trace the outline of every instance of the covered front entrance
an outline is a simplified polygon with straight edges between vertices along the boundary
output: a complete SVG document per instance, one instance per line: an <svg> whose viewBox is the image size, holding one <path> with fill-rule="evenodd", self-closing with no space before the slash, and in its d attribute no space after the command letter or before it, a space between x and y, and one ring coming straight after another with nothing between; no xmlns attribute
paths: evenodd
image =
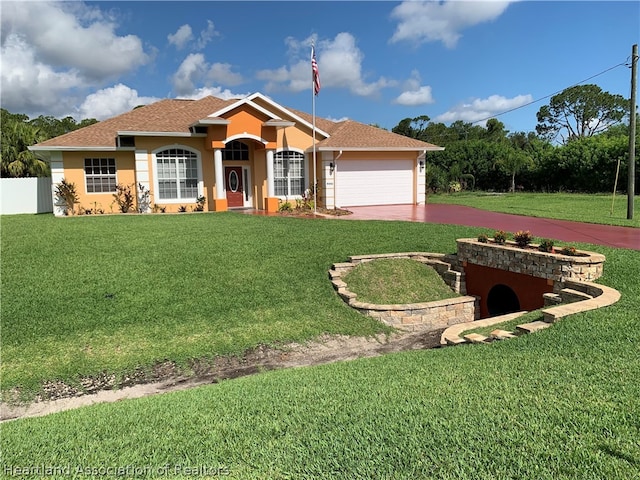
<svg viewBox="0 0 640 480"><path fill-rule="evenodd" d="M225 166L225 185L227 202L228 208L236 208L244 206L245 188L243 180L243 168L240 166Z"/></svg>

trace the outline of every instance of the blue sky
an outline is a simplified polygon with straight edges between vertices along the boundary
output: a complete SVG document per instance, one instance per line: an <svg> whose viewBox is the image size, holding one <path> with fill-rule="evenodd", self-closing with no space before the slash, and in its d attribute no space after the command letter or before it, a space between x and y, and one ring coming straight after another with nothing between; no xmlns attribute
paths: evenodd
<svg viewBox="0 0 640 480"><path fill-rule="evenodd" d="M640 1L495 1L393 2L381 1L333 2L124 2L14 2L0 1L1 27L1 104L12 113L104 119L162 98L197 98L209 94L225 98L237 98L258 91L291 108L311 112L310 43L315 41L322 88L316 102L316 115L337 120L346 118L391 128L404 118L424 115L447 124L456 120L477 122L496 115L510 131L534 131L537 111L548 99L503 115L497 115L561 90L629 60L632 45L640 40ZM623 64L589 81L612 93L630 96L630 69Z"/></svg>

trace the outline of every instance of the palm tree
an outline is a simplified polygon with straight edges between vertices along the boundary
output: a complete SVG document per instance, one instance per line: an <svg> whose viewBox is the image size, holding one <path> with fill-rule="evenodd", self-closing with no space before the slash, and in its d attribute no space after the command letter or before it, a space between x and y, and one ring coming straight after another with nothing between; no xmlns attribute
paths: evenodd
<svg viewBox="0 0 640 480"><path fill-rule="evenodd" d="M496 159L496 165L510 175L510 192L515 192L515 182L516 174L528 167L533 163L533 161L529 154L522 150L517 150L509 147L497 161Z"/></svg>
<svg viewBox="0 0 640 480"><path fill-rule="evenodd" d="M40 129L34 126L23 122L16 121L3 125L1 136L1 144L0 173L2 177L22 177L45 176L49 175L50 171L49 165L45 162L37 158L33 152L29 151L28 147L45 139L41 133Z"/></svg>

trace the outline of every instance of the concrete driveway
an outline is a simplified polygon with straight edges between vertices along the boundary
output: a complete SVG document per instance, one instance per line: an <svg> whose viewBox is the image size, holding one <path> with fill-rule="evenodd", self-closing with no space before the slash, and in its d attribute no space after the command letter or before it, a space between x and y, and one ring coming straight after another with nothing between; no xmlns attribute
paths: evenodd
<svg viewBox="0 0 640 480"><path fill-rule="evenodd" d="M463 206L440 204L419 205L405 205L351 207L347 208L354 213L337 218L352 220L390 220L474 226L494 230L503 230L513 233L519 230L530 230L534 236L555 239L565 242L581 242L628 249L640 250L640 228L601 225L491 212Z"/></svg>

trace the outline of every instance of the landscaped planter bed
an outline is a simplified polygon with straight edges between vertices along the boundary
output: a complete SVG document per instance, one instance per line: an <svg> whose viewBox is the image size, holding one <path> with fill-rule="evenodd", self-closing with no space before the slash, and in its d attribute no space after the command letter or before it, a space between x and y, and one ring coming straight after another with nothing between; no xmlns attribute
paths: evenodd
<svg viewBox="0 0 640 480"><path fill-rule="evenodd" d="M565 255L561 253L551 253L539 251L536 244L522 248L509 241L504 244L498 244L489 240L486 244L475 239L465 238L467 239L457 239L457 255L459 264L464 267L467 263L509 271L560 282L569 279L588 281L593 281L602 276L605 256L597 253L577 250L575 255Z"/></svg>
<svg viewBox="0 0 640 480"><path fill-rule="evenodd" d="M414 260L433 267L454 292L465 294L464 274L451 269L450 257L442 254L419 252L352 256L348 262L334 264L329 273L333 285L339 295L347 304L361 313L370 317L376 318L387 325L405 330L430 330L447 327L451 325L476 320L477 300L474 296L465 296L429 302L384 305L361 302L357 300L357 295L349 290L347 285L342 279L351 269L361 263L375 260L392 258L399 259L405 258Z"/></svg>

